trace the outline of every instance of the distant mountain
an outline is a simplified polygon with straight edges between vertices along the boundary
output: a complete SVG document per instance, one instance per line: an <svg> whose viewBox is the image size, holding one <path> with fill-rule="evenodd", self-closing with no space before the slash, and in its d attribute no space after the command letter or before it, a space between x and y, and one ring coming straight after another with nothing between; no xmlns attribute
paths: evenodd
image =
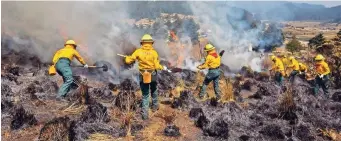
<svg viewBox="0 0 341 141"><path fill-rule="evenodd" d="M295 20L299 21L304 20L330 21L341 18L341 6L337 6L329 8L322 5L311 4L303 3L297 3L282 1L221 1L215 2L209 1L207 2L201 2L208 6L207 7L212 9L212 7L216 8L227 7L225 8L234 7L244 9L248 11L254 15L257 19L266 20L281 20L286 21L291 20ZM130 8L127 10L132 18L138 19L145 18L154 18L158 17L162 13L176 13L188 15L192 14L191 4L198 2L194 1L133 1L129 1Z"/></svg>
<svg viewBox="0 0 341 141"><path fill-rule="evenodd" d="M286 3L286 4L276 7L273 8L266 12L261 14L262 19L277 20L311 20L326 21L341 18L341 6L331 7L332 8L327 8L323 6L319 6L307 4L300 4L300 5L292 3Z"/></svg>

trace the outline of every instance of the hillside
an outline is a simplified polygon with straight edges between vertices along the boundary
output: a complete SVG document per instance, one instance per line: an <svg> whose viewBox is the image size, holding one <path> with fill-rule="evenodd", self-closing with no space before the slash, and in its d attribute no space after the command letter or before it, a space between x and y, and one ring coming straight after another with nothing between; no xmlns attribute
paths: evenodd
<svg viewBox="0 0 341 141"><path fill-rule="evenodd" d="M232 2L205 2L206 7L235 7L244 9L253 13L257 17L262 20L279 20L290 21L294 20L296 21L307 20L328 21L336 19L341 17L341 6L337 6L328 8L322 5L309 4L305 3L296 3L279 1L277 2L264 2L260 1L252 2L238 2L240 1ZM189 14L193 14L192 4L193 5L198 2L183 2L177 1L175 2L148 2L148 4L143 6L147 8L137 8L142 6L142 3L143 2L130 2L131 5L136 8L129 9L132 17L137 19L142 18L154 18L160 15L158 13L170 13Z"/></svg>

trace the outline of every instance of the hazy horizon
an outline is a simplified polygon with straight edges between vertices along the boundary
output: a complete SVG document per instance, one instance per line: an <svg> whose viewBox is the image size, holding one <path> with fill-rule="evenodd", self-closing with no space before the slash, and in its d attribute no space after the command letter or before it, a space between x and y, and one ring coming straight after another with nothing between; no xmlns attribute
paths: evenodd
<svg viewBox="0 0 341 141"><path fill-rule="evenodd" d="M288 1L296 3L304 3L313 4L317 4L324 5L326 7L332 7L341 5L341 1L294 1L288 0Z"/></svg>

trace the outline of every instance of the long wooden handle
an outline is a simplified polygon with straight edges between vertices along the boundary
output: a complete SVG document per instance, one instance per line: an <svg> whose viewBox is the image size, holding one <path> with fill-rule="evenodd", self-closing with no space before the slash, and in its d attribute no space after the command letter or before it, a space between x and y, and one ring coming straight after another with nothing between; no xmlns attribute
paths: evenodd
<svg viewBox="0 0 341 141"><path fill-rule="evenodd" d="M128 57L125 55L121 54L117 54L118 56L123 57Z"/></svg>
<svg viewBox="0 0 341 141"><path fill-rule="evenodd" d="M101 68L103 67L95 66L88 66L88 68ZM74 67L85 67L83 66L71 66Z"/></svg>

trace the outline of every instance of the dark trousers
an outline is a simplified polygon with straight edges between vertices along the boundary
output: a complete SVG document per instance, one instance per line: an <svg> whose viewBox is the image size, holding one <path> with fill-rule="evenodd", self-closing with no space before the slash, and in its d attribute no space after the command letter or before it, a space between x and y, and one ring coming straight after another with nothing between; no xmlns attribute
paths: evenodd
<svg viewBox="0 0 341 141"><path fill-rule="evenodd" d="M328 96L329 92L328 93L328 89L329 75L326 75L322 78L321 78L318 76L315 77L315 81L314 94L317 95L320 87L322 87L323 91L326 96Z"/></svg>
<svg viewBox="0 0 341 141"><path fill-rule="evenodd" d="M298 70L294 70L290 73L289 80L291 83L294 82L295 76L300 72Z"/></svg>
<svg viewBox="0 0 341 141"><path fill-rule="evenodd" d="M275 74L275 78L274 79L277 84L281 86L283 82L284 78L281 72L276 72Z"/></svg>
<svg viewBox="0 0 341 141"><path fill-rule="evenodd" d="M152 74L152 79L151 83L143 83L143 78L141 74L140 73L139 79L140 77L140 86L142 93L142 116L147 117L148 117L149 101L149 96L151 91L152 103L152 108L158 108L158 99L157 82L157 73L155 70Z"/></svg>
<svg viewBox="0 0 341 141"><path fill-rule="evenodd" d="M74 81L71 68L70 65L70 60L65 58L60 58L56 64L56 69L58 74L63 77L63 82L64 82L61 86L58 91L58 96L61 97L65 97L70 90L72 85L74 84Z"/></svg>
<svg viewBox="0 0 341 141"><path fill-rule="evenodd" d="M221 72L220 69L210 69L206 75L203 83L201 89L199 96L202 97L206 94L206 89L208 84L212 81L215 83L213 83L215 94L217 99L220 99L221 98L220 94L219 83L219 77Z"/></svg>

